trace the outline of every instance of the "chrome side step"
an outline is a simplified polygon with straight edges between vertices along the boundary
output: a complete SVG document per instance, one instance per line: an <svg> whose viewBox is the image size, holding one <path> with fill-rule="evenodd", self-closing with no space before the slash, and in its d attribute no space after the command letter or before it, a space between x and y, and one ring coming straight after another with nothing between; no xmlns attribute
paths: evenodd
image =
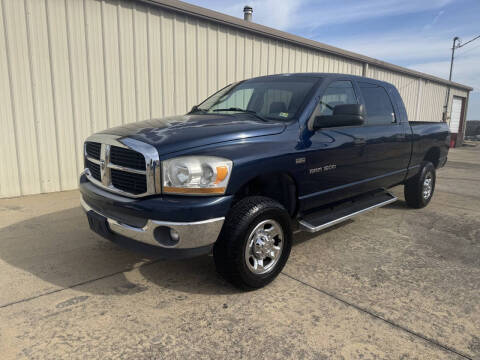
<svg viewBox="0 0 480 360"><path fill-rule="evenodd" d="M306 231L312 233L325 229L347 220L355 216L374 209L394 202L399 199L387 191L382 191L382 192L364 195L363 196L348 200L332 207L324 208L316 212L308 214L299 219L300 230Z"/></svg>

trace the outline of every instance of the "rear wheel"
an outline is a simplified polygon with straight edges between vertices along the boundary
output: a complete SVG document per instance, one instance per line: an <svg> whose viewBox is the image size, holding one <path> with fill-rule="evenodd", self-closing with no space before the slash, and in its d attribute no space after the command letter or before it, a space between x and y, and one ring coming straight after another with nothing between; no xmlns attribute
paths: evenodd
<svg viewBox="0 0 480 360"><path fill-rule="evenodd" d="M420 172L414 177L408 180L404 188L405 199L408 206L415 208L422 208L426 206L430 201L433 195L434 191L436 178L436 174L434 165L430 162L423 162Z"/></svg>
<svg viewBox="0 0 480 360"><path fill-rule="evenodd" d="M214 258L217 270L222 276L234 285L240 288L249 290L263 287L272 281L282 270L290 254L292 233L289 214L282 205L267 197L253 196L241 200L234 206L228 215L218 241L214 247Z"/></svg>

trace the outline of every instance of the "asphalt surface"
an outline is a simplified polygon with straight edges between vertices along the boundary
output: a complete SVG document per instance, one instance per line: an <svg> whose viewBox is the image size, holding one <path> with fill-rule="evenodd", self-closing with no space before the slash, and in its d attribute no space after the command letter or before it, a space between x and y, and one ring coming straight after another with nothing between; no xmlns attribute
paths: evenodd
<svg viewBox="0 0 480 360"><path fill-rule="evenodd" d="M480 359L480 146L452 150L446 168L439 170L434 198L427 208L419 210L408 209L403 200L403 187L392 190L401 198L398 202L366 214L315 235L298 234L288 263L281 275L268 287L255 292L241 293L222 280L215 272L212 258L207 256L185 261L165 261L130 252L91 233L79 204L79 193L75 191L0 200L0 359L20 358L37 359L114 358L137 359L184 358L351 359Z"/></svg>

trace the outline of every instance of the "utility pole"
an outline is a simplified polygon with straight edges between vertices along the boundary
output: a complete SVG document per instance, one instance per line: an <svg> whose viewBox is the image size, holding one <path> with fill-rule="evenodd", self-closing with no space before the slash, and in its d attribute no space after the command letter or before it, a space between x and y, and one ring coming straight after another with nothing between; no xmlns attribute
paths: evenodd
<svg viewBox="0 0 480 360"><path fill-rule="evenodd" d="M452 78L452 74L453 66L454 56L455 48L456 48L455 44L458 39L458 41L460 40L459 37L454 37L453 41L452 50L451 60L449 76L449 80L450 82ZM460 44L457 46L460 47Z"/></svg>
<svg viewBox="0 0 480 360"><path fill-rule="evenodd" d="M455 49L460 48L480 38L480 34L472 39L464 43L461 43L461 41L459 37L455 36L453 39L452 51L450 68L449 77L449 81L450 83L452 79L452 75L454 58ZM443 121L445 122L447 121L447 117L448 105L450 93L450 84L447 89L447 93L445 101L443 116ZM455 43L458 41L458 44Z"/></svg>
<svg viewBox="0 0 480 360"><path fill-rule="evenodd" d="M460 40L456 35L453 39L453 40L450 69L449 76L449 82L451 82L452 76L454 57L455 50L456 48L456 42ZM448 105L450 94L450 84L447 89L447 93L445 101L443 116L443 122L446 122L447 120ZM459 45L457 47L459 47L460 43Z"/></svg>

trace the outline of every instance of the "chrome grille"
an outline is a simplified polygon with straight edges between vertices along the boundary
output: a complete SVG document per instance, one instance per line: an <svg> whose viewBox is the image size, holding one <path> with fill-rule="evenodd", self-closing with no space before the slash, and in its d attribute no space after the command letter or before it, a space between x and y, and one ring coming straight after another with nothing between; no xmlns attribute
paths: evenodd
<svg viewBox="0 0 480 360"><path fill-rule="evenodd" d="M160 170L157 150L152 146L133 139L125 138L121 138L117 136L100 134L89 137L85 143L84 148L86 175L91 182L110 191L131 197L140 197L160 193Z"/></svg>
<svg viewBox="0 0 480 360"><path fill-rule="evenodd" d="M110 161L114 164L131 168L139 170L145 170L146 166L145 163L145 159L143 155L135 151L115 146L112 146L110 153Z"/></svg>
<svg viewBox="0 0 480 360"><path fill-rule="evenodd" d="M101 179L100 166L87 159L85 162L85 166L89 169L91 174L93 178L99 181L101 181Z"/></svg>
<svg viewBox="0 0 480 360"><path fill-rule="evenodd" d="M100 143L90 142L86 142L85 145L85 149L86 153L88 156L98 160L100 159L101 145Z"/></svg>
<svg viewBox="0 0 480 360"><path fill-rule="evenodd" d="M115 188L134 194L141 194L147 192L146 176L144 175L132 173L125 173L127 172L111 169L111 176L112 184Z"/></svg>

